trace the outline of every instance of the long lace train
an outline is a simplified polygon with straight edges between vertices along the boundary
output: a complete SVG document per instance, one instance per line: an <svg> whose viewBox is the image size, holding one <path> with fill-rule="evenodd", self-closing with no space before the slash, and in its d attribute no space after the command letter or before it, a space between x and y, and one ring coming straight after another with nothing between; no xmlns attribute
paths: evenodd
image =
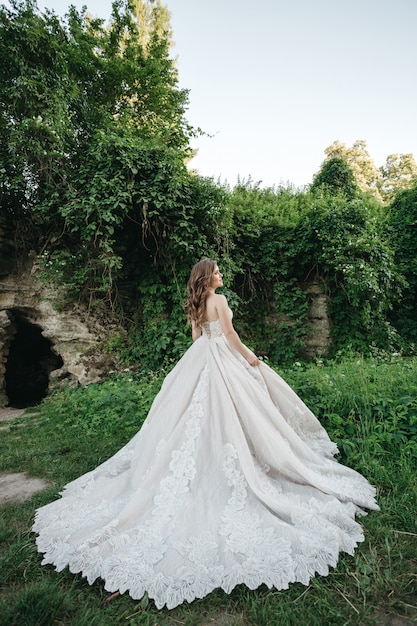
<svg viewBox="0 0 417 626"><path fill-rule="evenodd" d="M376 509L375 490L363 476L333 460L337 449L313 414L287 384L264 363L253 369L228 344L217 321L206 326L202 337L194 343L168 375L141 430L125 447L97 468L65 486L61 498L37 510L34 526L39 551L44 554L43 564L53 564L59 572L68 565L71 572L81 572L91 583L100 576L108 591L127 592L138 600L146 591L158 607L172 608L183 602L203 597L217 587L229 592L240 582L253 589L263 583L281 590L296 580L306 585L315 573L326 575L342 550L351 554L364 535L355 515L365 514L364 509Z"/></svg>

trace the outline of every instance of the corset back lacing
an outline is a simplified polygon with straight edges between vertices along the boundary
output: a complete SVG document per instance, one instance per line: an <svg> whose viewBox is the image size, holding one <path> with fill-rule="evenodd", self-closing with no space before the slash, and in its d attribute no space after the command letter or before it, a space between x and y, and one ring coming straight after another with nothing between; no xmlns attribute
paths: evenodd
<svg viewBox="0 0 417 626"><path fill-rule="evenodd" d="M201 325L202 331L202 335L208 339L219 337L223 334L223 330L220 323L220 319L212 322L205 322Z"/></svg>

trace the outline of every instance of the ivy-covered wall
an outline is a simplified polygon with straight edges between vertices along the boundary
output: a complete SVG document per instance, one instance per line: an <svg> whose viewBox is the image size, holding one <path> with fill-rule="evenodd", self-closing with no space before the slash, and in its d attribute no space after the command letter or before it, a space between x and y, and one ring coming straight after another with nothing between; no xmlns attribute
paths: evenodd
<svg viewBox="0 0 417 626"><path fill-rule="evenodd" d="M117 317L127 332L109 338L108 349L117 352L125 360L150 369L174 362L191 342L184 315L185 288L191 266L203 256L216 257L226 278L224 291L235 313L236 326L243 338L258 352L279 363L310 355L315 330L310 311L311 284L326 298L330 357L348 351L369 354L376 350L412 352L416 345L415 218L415 189L398 196L390 207L358 188L348 163L339 156L326 160L309 189L295 189L290 186L264 189L248 180L232 188L194 174L186 166L192 157L191 138L201 132L187 123L188 91L179 87L176 65L171 57L169 32L150 26L145 38L129 2L115 3L109 26L71 7L65 19L38 10L36 4L11 0L10 7L0 6L0 188L1 214L21 259L34 250L40 266L39 278L47 285L58 285L54 307L82 302L89 313Z"/></svg>

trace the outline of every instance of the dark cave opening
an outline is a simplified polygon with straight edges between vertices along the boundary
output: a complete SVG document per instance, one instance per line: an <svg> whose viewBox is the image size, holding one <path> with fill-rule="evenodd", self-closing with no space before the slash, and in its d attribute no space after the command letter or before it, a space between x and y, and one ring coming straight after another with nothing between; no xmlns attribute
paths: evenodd
<svg viewBox="0 0 417 626"><path fill-rule="evenodd" d="M63 359L52 351L52 342L42 336L42 328L27 321L21 313L14 313L13 320L16 331L9 350L7 358L5 378L7 395L10 407L17 408L24 408L38 404L48 394L49 378L50 371L63 367Z"/></svg>

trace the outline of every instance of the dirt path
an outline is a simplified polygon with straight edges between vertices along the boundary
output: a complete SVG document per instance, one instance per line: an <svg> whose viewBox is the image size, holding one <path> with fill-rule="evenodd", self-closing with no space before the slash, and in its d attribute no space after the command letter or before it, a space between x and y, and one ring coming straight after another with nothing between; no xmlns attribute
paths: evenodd
<svg viewBox="0 0 417 626"><path fill-rule="evenodd" d="M5 503L10 502L23 502L39 491L43 490L48 486L47 482L41 479L27 476L23 471L18 473L8 473L0 474L0 506ZM21 416L25 411L25 409L18 409L6 407L0 409L0 431L8 429L8 424L13 420Z"/></svg>
<svg viewBox="0 0 417 626"><path fill-rule="evenodd" d="M0 408L0 423L9 421L18 417L24 413L25 409L18 409L7 407L3 407L5 408Z"/></svg>

